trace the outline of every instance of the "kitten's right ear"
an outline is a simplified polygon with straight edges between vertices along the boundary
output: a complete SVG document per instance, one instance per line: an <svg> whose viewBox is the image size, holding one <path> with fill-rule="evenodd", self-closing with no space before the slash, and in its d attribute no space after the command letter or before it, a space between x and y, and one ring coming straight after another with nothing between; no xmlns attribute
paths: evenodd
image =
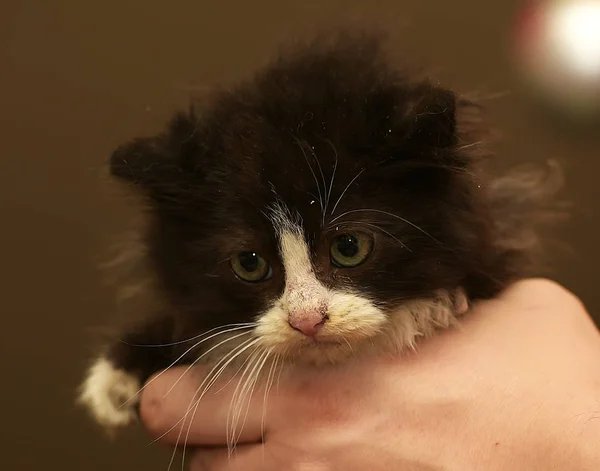
<svg viewBox="0 0 600 471"><path fill-rule="evenodd" d="M150 182L153 173L152 168L155 165L160 164L167 159L165 152L162 136L147 138L138 138L120 146L112 153L110 160L110 171L111 175L123 180L140 186L145 188Z"/></svg>
<svg viewBox="0 0 600 471"><path fill-rule="evenodd" d="M183 187L182 183L189 180L190 175L196 174L197 160L199 153L199 146L195 134L197 120L192 112L185 114L178 114L171 121L166 131L153 137L135 139L117 148L110 157L110 171L111 175L136 186L155 200L171 199Z"/></svg>

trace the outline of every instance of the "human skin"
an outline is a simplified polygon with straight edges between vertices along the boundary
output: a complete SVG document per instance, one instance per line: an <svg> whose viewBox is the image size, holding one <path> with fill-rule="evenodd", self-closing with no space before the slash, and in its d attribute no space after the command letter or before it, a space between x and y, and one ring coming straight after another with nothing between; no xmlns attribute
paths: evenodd
<svg viewBox="0 0 600 471"><path fill-rule="evenodd" d="M339 368L322 371L306 371L283 377L269 395L266 417L263 417L264 393L256 392L235 454L230 459L225 445L227 415L236 380L217 393L204 395L190 428L187 444L195 449L189 459L192 471L211 470L370 471L463 471L467 470L510 471L552 470L577 471L600 469L600 334L577 297L551 281L536 279L517 282L496 299L477 303L461 321L460 326L421 342L417 349L398 357L357 359ZM152 380L143 391L140 412L142 420L152 436L161 436L183 417L199 384L199 372L185 375L169 393L165 395L185 371L177 367ZM177 426L160 440L173 445L180 434ZM264 419L265 435L261 444L261 425ZM184 422L183 438L187 434L188 422Z"/></svg>

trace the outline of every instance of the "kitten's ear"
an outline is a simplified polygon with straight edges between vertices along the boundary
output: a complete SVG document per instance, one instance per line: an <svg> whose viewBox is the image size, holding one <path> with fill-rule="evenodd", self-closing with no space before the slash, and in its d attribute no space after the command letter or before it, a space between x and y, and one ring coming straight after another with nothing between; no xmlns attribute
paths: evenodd
<svg viewBox="0 0 600 471"><path fill-rule="evenodd" d="M195 162L198 156L198 142L194 134L197 122L192 111L188 114L178 114L173 118L165 132L153 137L135 139L117 148L113 153L110 159L110 171L111 175L127 182L133 184L157 201L173 198L175 194L183 188L183 182L196 173Z"/></svg>
<svg viewBox="0 0 600 471"><path fill-rule="evenodd" d="M407 143L410 149L420 154L429 154L433 151L447 151L453 148L457 143L456 128L456 96L452 91L427 85L418 91L419 99L410 112L413 121Z"/></svg>
<svg viewBox="0 0 600 471"><path fill-rule="evenodd" d="M150 184L154 173L154 166L164 164L168 159L162 136L145 138L138 138L120 146L112 153L110 160L110 175L145 188Z"/></svg>

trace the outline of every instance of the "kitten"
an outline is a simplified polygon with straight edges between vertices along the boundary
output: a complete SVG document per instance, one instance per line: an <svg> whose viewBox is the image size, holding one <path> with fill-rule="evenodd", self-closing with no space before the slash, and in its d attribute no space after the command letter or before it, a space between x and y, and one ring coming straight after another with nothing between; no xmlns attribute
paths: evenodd
<svg viewBox="0 0 600 471"><path fill-rule="evenodd" d="M526 275L535 261L539 247L538 226L551 212L546 204L555 186L527 172L493 179L482 169L485 155L480 146L488 137L479 120L480 106L426 79L413 79L387 64L378 38L345 36L331 42L317 41L281 56L258 74L229 91L219 91L202 111L176 114L165 131L153 137L135 139L113 152L110 173L128 184L148 202L147 225L138 233L137 262L147 277L135 297L147 305L139 322L126 313L127 324L92 366L82 386L80 401L88 406L96 420L107 427L125 426L135 418L135 395L152 374L175 363L209 362L234 373L233 364L274 361L291 369L296 365L320 367L345 361L353 355L384 352L393 353L415 345L417 339L453 325L474 300L493 297L509 283Z"/></svg>

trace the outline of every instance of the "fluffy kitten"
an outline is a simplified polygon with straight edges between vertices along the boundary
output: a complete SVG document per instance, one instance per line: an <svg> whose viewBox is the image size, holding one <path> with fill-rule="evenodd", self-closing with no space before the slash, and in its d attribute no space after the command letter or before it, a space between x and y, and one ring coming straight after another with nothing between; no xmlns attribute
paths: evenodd
<svg viewBox="0 0 600 471"><path fill-rule="evenodd" d="M372 350L394 352L415 344L416 339L452 325L473 300L492 297L512 281L527 274L539 246L537 226L547 215L545 203L554 188L533 174L519 173L495 179L483 172L481 144L487 137L479 122L479 106L430 81L413 79L387 64L376 37L344 37L332 42L316 42L285 54L249 80L228 91L216 92L205 109L176 114L165 131L153 137L136 139L114 151L110 172L144 196L148 204L147 223L139 234L136 262L147 277L135 297L147 306L140 321L124 313L126 322L119 335L93 364L82 387L81 399L99 422L109 427L125 425L134 418L135 400L130 401L150 375L175 363L189 363L199 359L237 371L229 365L274 359L290 368L299 363L323 367Z"/></svg>

